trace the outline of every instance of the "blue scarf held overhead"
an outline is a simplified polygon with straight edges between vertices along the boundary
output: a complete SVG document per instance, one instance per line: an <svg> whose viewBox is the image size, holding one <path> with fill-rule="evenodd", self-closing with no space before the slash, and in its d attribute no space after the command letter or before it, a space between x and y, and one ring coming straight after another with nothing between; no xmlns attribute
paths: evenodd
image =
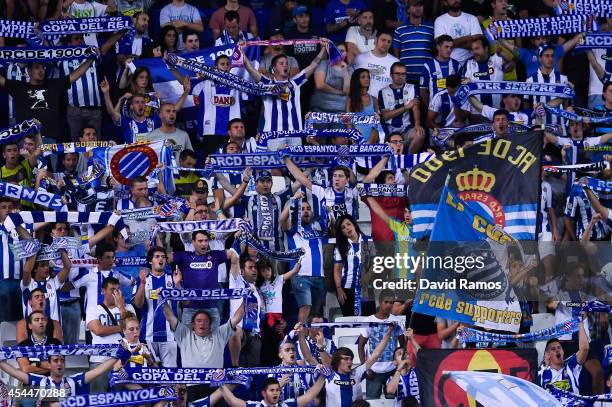
<svg viewBox="0 0 612 407"><path fill-rule="evenodd" d="M482 94L515 94L535 96L547 96L561 98L574 98L575 94L573 89L569 86L555 83L502 82L488 81L478 81L460 85L452 99L455 104L459 106L465 104L470 96Z"/></svg>
<svg viewBox="0 0 612 407"><path fill-rule="evenodd" d="M0 47L0 62L7 62L12 63L16 62L29 63L35 62L46 63L74 60L81 60L99 56L99 52L98 48L94 46L53 46L55 47L35 48L11 47Z"/></svg>
<svg viewBox="0 0 612 407"><path fill-rule="evenodd" d="M171 401L179 399L173 387L153 387L144 389L115 391L110 393L102 393L79 395L71 396L60 401L60 407L73 407L78 406L99 407L119 407L127 405L139 405L153 403L160 401Z"/></svg>
<svg viewBox="0 0 612 407"><path fill-rule="evenodd" d="M0 145L5 144L18 140L27 135L32 133L36 133L40 132L40 127L33 119L29 119L15 125L5 129L0 130Z"/></svg>
<svg viewBox="0 0 612 407"><path fill-rule="evenodd" d="M509 39L527 37L547 36L546 37L592 31L597 31L599 28L594 17L590 15L573 14L550 17L492 21L488 28L484 30L485 35L491 43L498 39Z"/></svg>

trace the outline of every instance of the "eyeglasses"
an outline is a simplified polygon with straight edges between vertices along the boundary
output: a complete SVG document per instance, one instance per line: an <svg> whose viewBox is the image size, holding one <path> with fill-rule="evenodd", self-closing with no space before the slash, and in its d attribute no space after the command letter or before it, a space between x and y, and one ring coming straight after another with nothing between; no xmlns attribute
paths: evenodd
<svg viewBox="0 0 612 407"><path fill-rule="evenodd" d="M200 211L196 211L195 214L206 214L209 212L205 210L198 210Z"/></svg>

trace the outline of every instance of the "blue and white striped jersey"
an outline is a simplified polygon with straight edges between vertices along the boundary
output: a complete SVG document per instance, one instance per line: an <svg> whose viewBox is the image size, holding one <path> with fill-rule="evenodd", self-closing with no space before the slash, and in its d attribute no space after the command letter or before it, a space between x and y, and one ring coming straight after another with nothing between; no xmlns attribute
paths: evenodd
<svg viewBox="0 0 612 407"><path fill-rule="evenodd" d="M31 291L37 289L41 289L45 294L45 315L49 318L61 322L61 315L59 305L59 300L58 293L63 284L59 280L56 276L52 278L50 277L43 281L39 282L32 278L29 285L25 286L22 281L20 285L22 292L22 301L24 317L27 317L31 311L31 308L28 302Z"/></svg>
<svg viewBox="0 0 612 407"><path fill-rule="evenodd" d="M316 277L323 277L323 244L327 243L327 239L322 239L318 238L314 239L304 239L301 233L297 231L297 227L293 225L293 228L286 232L287 242L287 249L290 250L301 248L305 251L298 274L299 276ZM307 232L314 232L312 225L309 225L303 229ZM295 261L291 261L289 266L291 270L295 266Z"/></svg>
<svg viewBox="0 0 612 407"><path fill-rule="evenodd" d="M361 382L365 379L367 371L367 364L363 364L352 370L350 374L342 374L335 372L326 378L325 388L326 392L326 406L343 407L350 407L353 401L357 400L362 398Z"/></svg>
<svg viewBox="0 0 612 407"><path fill-rule="evenodd" d="M228 131L228 122L233 119L241 117L240 106L240 92L228 86L221 85L209 80L192 80L192 95L194 95L194 102L198 110L198 121L199 125L198 134L202 136L209 135L226 135Z"/></svg>
<svg viewBox="0 0 612 407"><path fill-rule="evenodd" d="M538 382L541 387L545 387L547 384L551 384L556 388L578 394L582 394L579 384L581 375L584 367L577 362L576 354L574 354L567 359L566 359L563 366L558 371L550 366L541 366L538 375Z"/></svg>
<svg viewBox="0 0 612 407"><path fill-rule="evenodd" d="M362 243L370 241L370 237L364 235L360 235L359 240L355 242L350 241L350 247L345 261L343 260L337 245L334 251L334 262L343 265L342 272L342 279L341 283L343 288L350 289L354 288L357 282L357 278L360 274L360 269L362 265L362 260L365 260L362 251Z"/></svg>
<svg viewBox="0 0 612 407"><path fill-rule="evenodd" d="M70 390L70 396L85 394L88 390L85 380L85 374L83 372L64 377L58 382L53 381L50 377L31 373L28 374L28 381L27 386L40 388L41 389L66 389Z"/></svg>
<svg viewBox="0 0 612 407"><path fill-rule="evenodd" d="M101 107L102 100L98 77L96 64L94 62L82 76L71 84L67 92L68 102L69 106L80 107ZM79 60L59 61L58 67L61 78L67 77L81 65L85 61Z"/></svg>
<svg viewBox="0 0 612 407"><path fill-rule="evenodd" d="M269 250L280 251L284 250L283 234L279 220L280 214L285 204L291 196L291 189L287 187L283 192L271 194L269 197L271 202L271 206L273 239L268 240L262 239L262 243L267 246ZM259 194L249 196L244 196L241 201L246 210L245 216L252 221L254 235L258 237L262 236L260 229L260 200L265 198Z"/></svg>
<svg viewBox="0 0 612 407"><path fill-rule="evenodd" d="M415 86L409 83L407 83L398 89L388 86L380 90L378 97L379 107L381 111L386 110L393 110L400 106L404 105L417 96L417 92ZM387 135L394 131L405 132L412 126L412 110L410 109L402 114L388 120L382 122L383 129Z"/></svg>
<svg viewBox="0 0 612 407"><path fill-rule="evenodd" d="M164 316L162 307L157 308L159 301L159 290L165 288L174 288L174 284L171 273L167 273L160 276L149 274L146 279L145 288L145 300L142 308L141 319L141 327L140 342L171 342L175 341L173 332L168 322ZM177 316L177 302L172 302L173 310ZM140 279L137 284L140 285Z"/></svg>
<svg viewBox="0 0 612 407"><path fill-rule="evenodd" d="M290 379L288 383L281 388L279 401L281 402L285 400L296 399L307 391L313 384L313 379L311 374L305 373L294 373L293 375L289 375ZM267 376L279 380L287 374L281 373L272 373ZM283 365L279 365L279 367L283 367Z"/></svg>
<svg viewBox="0 0 612 407"><path fill-rule="evenodd" d="M428 61L432 59L432 52L434 36L434 27L432 22L428 21L424 21L418 26L413 26L410 22L397 28L394 33L393 38L393 48L400 51L399 59L407 66L407 80L411 82L418 82L423 65Z"/></svg>
<svg viewBox="0 0 612 407"><path fill-rule="evenodd" d="M94 308L103 302L102 285L103 280L108 277L114 277L118 279L121 287L131 286L132 282L132 279L122 274L117 269L109 270L102 270L98 271L98 267L94 267L86 274L72 282L72 283L75 288L86 287L85 309Z"/></svg>
<svg viewBox="0 0 612 407"><path fill-rule="evenodd" d="M264 126L263 131L297 130L302 130L302 116L300 100L300 88L307 80L305 73L303 70L285 82L289 85L287 91L277 96L263 96L264 114ZM261 83L266 84L283 83L262 76Z"/></svg>
<svg viewBox="0 0 612 407"><path fill-rule="evenodd" d="M488 81L503 81L503 61L501 57L497 55L491 55L488 60L484 62L480 62L473 58L468 59L458 72L460 76L468 79L472 82L485 80ZM501 95L488 94L476 95L483 104L499 108L501 100Z"/></svg>
<svg viewBox="0 0 612 407"><path fill-rule="evenodd" d="M565 216L569 218L575 222L575 234L577 239L580 240L594 213L595 213L582 186L574 183L567 198L565 210ZM603 220L596 223L592 230L590 240L601 240L605 238L610 231L607 221ZM597 197L598 193L594 192L594 193Z"/></svg>
<svg viewBox="0 0 612 407"><path fill-rule="evenodd" d="M420 78L420 88L428 90L430 98L437 93L446 89L446 78L452 74L458 74L460 69L460 63L457 61L451 58L447 61L440 61L436 58L432 58L423 65Z"/></svg>
<svg viewBox="0 0 612 407"><path fill-rule="evenodd" d="M2 249L0 252L0 264L2 271L2 279L7 280L21 280L21 276L25 260L15 256L11 247L17 239L16 233L14 237L10 235L4 230L0 230L0 244L2 245Z"/></svg>
<svg viewBox="0 0 612 407"><path fill-rule="evenodd" d="M550 74L546 75L541 72L541 68L539 68L536 73L526 79L526 83L553 83L565 85L569 84L567 76L560 74L555 68ZM545 124L554 125L561 124L563 129L565 129L565 119L564 119L547 111L544 117ZM534 103L548 103L554 98L550 96L530 96Z"/></svg>
<svg viewBox="0 0 612 407"><path fill-rule="evenodd" d="M400 375L397 390L395 396L395 400L394 407L402 407L402 401L409 396L414 396L419 402L420 400L418 382L418 380L415 369L409 368L407 375ZM391 378L387 379L386 385L387 387L393 378L394 377L389 377Z"/></svg>
<svg viewBox="0 0 612 407"><path fill-rule="evenodd" d="M350 215L356 220L359 218L359 192L354 188L346 187L344 191L339 192L330 187L324 188L318 185L314 184L312 186L312 195L318 199L321 209L321 214L324 214L326 210L328 216L333 222L341 216L346 214Z"/></svg>

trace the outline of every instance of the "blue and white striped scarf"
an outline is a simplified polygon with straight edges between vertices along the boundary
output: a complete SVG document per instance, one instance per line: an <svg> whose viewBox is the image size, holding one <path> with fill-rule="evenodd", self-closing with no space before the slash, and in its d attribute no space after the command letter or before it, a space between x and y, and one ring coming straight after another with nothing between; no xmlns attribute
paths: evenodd
<svg viewBox="0 0 612 407"><path fill-rule="evenodd" d="M549 36L556 36L566 34L571 34L590 31L597 31L599 28L594 17L590 15L573 14L550 17L509 20L503 20L493 21L484 32L487 38L491 43L498 39L509 39L526 37Z"/></svg>
<svg viewBox="0 0 612 407"><path fill-rule="evenodd" d="M112 147L115 143L108 141L93 141L89 142L73 142L69 143L49 144L43 144L40 146L43 156L48 156L52 154L79 153L91 151L96 148L108 148Z"/></svg>
<svg viewBox="0 0 612 407"><path fill-rule="evenodd" d="M173 233L191 233L195 231L204 230L213 233L224 233L235 232L239 230L244 231L248 231L252 229L251 225L245 220L237 218L231 218L233 219L217 220L187 221L179 222L160 222L157 226L158 231Z"/></svg>
<svg viewBox="0 0 612 407"><path fill-rule="evenodd" d="M211 80L218 84L226 86L251 95L260 96L266 96L277 95L283 92L285 85L276 83L269 85L248 81L238 76L228 72L224 72L212 67L208 66L193 59L186 59L171 53L168 56L168 64L198 73L206 78Z"/></svg>
<svg viewBox="0 0 612 407"><path fill-rule="evenodd" d="M257 145L258 151L268 151L267 147L268 141L280 138L292 138L323 137L345 137L356 142L358 142L362 137L358 130L352 129L308 129L304 130L297 130L275 131L263 132L258 135L257 140Z"/></svg>
<svg viewBox="0 0 612 407"><path fill-rule="evenodd" d="M606 168L606 162L602 161L601 162L581 164L565 165L546 165L542 166L543 170L549 173L563 173L582 172L580 173L589 172L593 172L597 173Z"/></svg>
<svg viewBox="0 0 612 407"><path fill-rule="evenodd" d="M52 355L75 356L90 356L94 355L99 356L114 357L118 356L119 349L124 349L118 344L75 344L71 345L57 345L35 346L22 346L0 347L0 358L3 360L24 357L39 357L42 359Z"/></svg>
<svg viewBox="0 0 612 407"><path fill-rule="evenodd" d="M543 104L544 109L556 116L562 117L568 120L582 123L591 124L595 124L612 123L612 116L604 117L597 117L581 116L574 112L565 110L561 108L551 106L547 104Z"/></svg>
<svg viewBox="0 0 612 407"><path fill-rule="evenodd" d="M40 127L34 120L30 119L14 125L6 129L0 130L0 145L5 144L18 140L27 135L34 132L40 132Z"/></svg>
<svg viewBox="0 0 612 407"><path fill-rule="evenodd" d="M535 96L543 96L563 98L573 98L575 95L574 91L570 86L553 83L545 83L535 82L531 83L525 82L507 82L485 81L478 81L460 85L452 99L455 104L460 106L467 102L468 97L481 94L517 94Z"/></svg>
<svg viewBox="0 0 612 407"><path fill-rule="evenodd" d="M362 144L360 145L344 145L340 146L336 145L308 146L289 146L279 152L281 156L298 157L303 156L320 158L323 157L351 157L360 156L364 157L377 156L387 156L392 155L392 151L388 145L384 144Z"/></svg>
<svg viewBox="0 0 612 407"><path fill-rule="evenodd" d="M250 232L242 231L238 239L242 242L253 248L260 254L272 259L289 262L294 261L300 258L303 254L302 249L297 249L281 252L275 252L270 250L256 237ZM260 231L261 236L261 228Z"/></svg>
<svg viewBox="0 0 612 407"><path fill-rule="evenodd" d="M20 38L27 39L35 36L34 23L27 21L22 21L4 20L0 19L0 37L13 38Z"/></svg>
<svg viewBox="0 0 612 407"><path fill-rule="evenodd" d="M593 15L599 17L609 18L612 17L612 2L609 0L561 0L558 4L554 6L554 10L558 15L573 14Z"/></svg>
<svg viewBox="0 0 612 407"><path fill-rule="evenodd" d="M38 28L42 36L50 36L67 35L83 33L117 32L126 29L132 29L132 21L130 17L124 16L110 16L108 17L97 17L70 19L64 19L48 20L40 24Z"/></svg>
<svg viewBox="0 0 612 407"><path fill-rule="evenodd" d="M330 124L359 125L368 125L372 127L377 127L380 123L380 118L378 114L370 115L366 115L358 113L337 113L315 112L309 112L305 118L305 128L311 128L313 124L318 123Z"/></svg>
<svg viewBox="0 0 612 407"><path fill-rule="evenodd" d="M23 224L48 223L64 222L65 223L81 223L96 224L113 225L121 233L124 238L128 237L122 217L112 212L91 212L87 213L71 212L28 211L23 211L18 213L9 213L3 224L4 228L10 233L15 232L16 227Z"/></svg>
<svg viewBox="0 0 612 407"><path fill-rule="evenodd" d="M491 342L495 343L504 342L526 342L545 341L552 338L557 338L560 336L577 332L579 328L579 321L573 319L561 323L554 326L537 331L523 334L500 334L491 332L481 331L472 328L464 327L458 337L462 343L473 342Z"/></svg>
<svg viewBox="0 0 612 407"><path fill-rule="evenodd" d="M241 171L249 167L253 169L274 169L278 168L282 169L287 168L278 152L265 152L261 153L251 153L233 154L229 155L225 154L210 154L204 170L205 176L210 176L214 172ZM327 163L316 162L313 156L309 155L303 155L297 160L293 162L300 167L330 167Z"/></svg>
<svg viewBox="0 0 612 407"><path fill-rule="evenodd" d="M550 383L546 385L546 389L550 391L554 397L561 401L561 399L564 403L563 406L591 406L595 402L607 402L612 401L612 393L603 394L590 396L582 395L563 390L557 388ZM609 405L606 403L602 405Z"/></svg>
<svg viewBox="0 0 612 407"><path fill-rule="evenodd" d="M60 195L47 192L42 189L32 189L19 185L11 184L0 181L0 196L4 196L33 203L37 205L40 205L56 211L64 212L68 210Z"/></svg>
<svg viewBox="0 0 612 407"><path fill-rule="evenodd" d="M393 167L393 160L396 168L401 169L410 169L419 164L429 160L436 156L432 153L419 153L417 154L407 154L395 155L390 158L391 163L387 164ZM356 161L357 165L363 168L370 169L374 167L379 161L381 157L359 157Z"/></svg>
<svg viewBox="0 0 612 407"><path fill-rule="evenodd" d="M582 186L586 186L594 192L606 194L612 194L612 181L607 180L603 180L591 177L584 177L576 181L576 182Z"/></svg>
<svg viewBox="0 0 612 407"><path fill-rule="evenodd" d="M231 288L227 289L223 288L213 289L189 289L169 288L161 289L158 294L159 300L155 312L164 305L167 301L179 301L214 300L238 299L243 298L251 293L251 289L247 287L248 288Z"/></svg>
<svg viewBox="0 0 612 407"><path fill-rule="evenodd" d="M88 406L93 407L99 406L104 407L119 407L127 405L140 405L152 403L160 401L171 401L179 399L173 387L154 387L135 390L128 390L116 391L108 393L98 393L72 396L61 400L60 407Z"/></svg>
<svg viewBox="0 0 612 407"><path fill-rule="evenodd" d="M580 51L596 49L612 49L612 36L610 32L595 33L591 32L586 35L584 39L580 41L575 48L576 51Z"/></svg>
<svg viewBox="0 0 612 407"><path fill-rule="evenodd" d="M7 62L11 63L18 62L28 63L35 62L48 63L72 60L80 60L98 56L99 52L98 48L94 46L53 46L55 47L37 48L9 47L0 47L0 62Z"/></svg>
<svg viewBox="0 0 612 407"><path fill-rule="evenodd" d="M130 383L147 384L161 384L165 385L176 384L207 384L211 385L234 384L244 384L246 380L238 374L233 374L228 371L231 369L196 368L160 368L134 367L126 366L118 371L114 371L111 375L111 385Z"/></svg>
<svg viewBox="0 0 612 407"><path fill-rule="evenodd" d="M405 185L391 184L361 183L357 184L357 188L361 196L380 197L407 197L407 190Z"/></svg>

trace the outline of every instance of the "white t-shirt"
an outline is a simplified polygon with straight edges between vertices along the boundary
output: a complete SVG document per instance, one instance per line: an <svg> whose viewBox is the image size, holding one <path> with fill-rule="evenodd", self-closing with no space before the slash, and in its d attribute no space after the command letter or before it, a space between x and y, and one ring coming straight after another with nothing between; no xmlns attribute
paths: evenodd
<svg viewBox="0 0 612 407"><path fill-rule="evenodd" d="M452 17L447 13L440 16L434 21L434 39L444 34L450 35L454 39L472 35L483 35L478 19L475 16L468 13L463 12L457 17ZM450 57L463 64L471 55L469 50L462 48L454 48Z"/></svg>
<svg viewBox="0 0 612 407"><path fill-rule="evenodd" d="M284 283L284 279L282 275L278 275L272 282L265 281L260 288L261 295L262 295L265 303L266 309L266 313L282 313L282 292Z"/></svg>
<svg viewBox="0 0 612 407"><path fill-rule="evenodd" d="M200 14L197 8L189 4L185 3L183 6L179 7L169 4L163 7L160 12L160 20L159 22L160 26L175 20L183 21L189 23L200 22L201 20ZM182 38L182 30L179 30L178 46L179 50L183 50L184 46Z"/></svg>
<svg viewBox="0 0 612 407"><path fill-rule="evenodd" d="M383 88L391 84L391 65L399 60L390 54L388 54L384 57L380 58L373 55L372 51L369 51L356 56L353 62L354 69L364 68L370 71L370 81L369 94L374 97L378 97L378 92Z"/></svg>
<svg viewBox="0 0 612 407"><path fill-rule="evenodd" d="M132 280L119 272L117 269L110 270L98 271L98 267L93 267L89 273L74 281L73 282L73 286L77 289L84 286L86 287L86 296L85 303L86 311L102 303L103 298L101 293L103 280L110 276L117 278L119 280L121 287L126 287L132 285Z"/></svg>
<svg viewBox="0 0 612 407"><path fill-rule="evenodd" d="M360 54L361 53L370 51L375 48L376 38L376 31L373 32L373 36L370 38L366 38L359 30L359 26L351 26L347 31L346 37L345 41L352 43L356 46Z"/></svg>
<svg viewBox="0 0 612 407"><path fill-rule="evenodd" d="M99 320L102 326L112 326L114 325L105 309L100 305L96 305L96 308L88 308L86 315L86 324L89 330L90 326L90 321ZM92 332L92 344L112 344L117 343L122 340L121 334L117 333L105 336L99 336ZM109 311L114 317L117 323L120 324L121 318L121 314L118 307L109 307ZM103 356L90 356L90 363L99 363L107 360L110 358ZM131 312L136 315L134 308L130 303L125 306L127 312Z"/></svg>
<svg viewBox="0 0 612 407"><path fill-rule="evenodd" d="M107 6L94 1L87 1L82 4L74 2L70 5L68 9L68 13L76 18L83 18L100 17L106 15ZM88 34L84 34L84 40L86 45L98 46L97 38L95 33L90 33Z"/></svg>

